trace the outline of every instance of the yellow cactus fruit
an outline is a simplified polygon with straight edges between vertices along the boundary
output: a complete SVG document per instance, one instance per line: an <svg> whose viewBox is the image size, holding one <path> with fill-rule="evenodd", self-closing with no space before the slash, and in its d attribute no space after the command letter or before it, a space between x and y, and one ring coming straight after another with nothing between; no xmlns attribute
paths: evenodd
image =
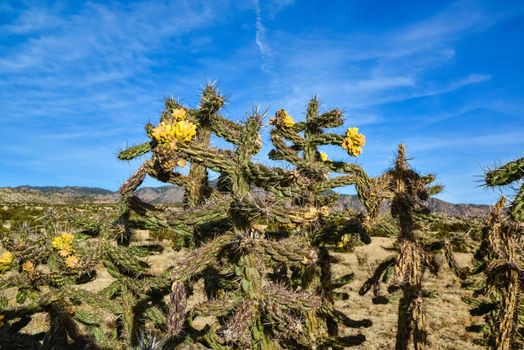
<svg viewBox="0 0 524 350"><path fill-rule="evenodd" d="M292 116L290 116L285 110L283 114L282 124L286 127L288 128L294 126L295 124L295 122Z"/></svg>
<svg viewBox="0 0 524 350"><path fill-rule="evenodd" d="M259 135L257 135L257 139L256 139L254 147L257 152L260 151L263 145L261 136Z"/></svg>
<svg viewBox="0 0 524 350"><path fill-rule="evenodd" d="M65 266L71 269L75 269L77 267L79 260L75 255L70 255L64 259Z"/></svg>
<svg viewBox="0 0 524 350"><path fill-rule="evenodd" d="M181 108L176 108L171 110L171 115L175 121L181 121L186 119L186 117L187 113L185 109Z"/></svg>
<svg viewBox="0 0 524 350"><path fill-rule="evenodd" d="M0 255L0 273L4 272L10 269L14 256L11 252L4 252L4 253Z"/></svg>
<svg viewBox="0 0 524 350"><path fill-rule="evenodd" d="M294 120L284 109L281 109L277 111L276 110L275 117L270 119L270 124L275 125L283 126L288 128L293 126L295 125L295 121Z"/></svg>
<svg viewBox="0 0 524 350"><path fill-rule="evenodd" d="M151 130L151 137L155 140L160 143L167 143L171 141L174 137L174 124L170 122L164 121L163 121L156 127Z"/></svg>
<svg viewBox="0 0 524 350"><path fill-rule="evenodd" d="M352 146L348 153L352 156L356 157L360 155L362 152L362 148L357 146Z"/></svg>
<svg viewBox="0 0 524 350"><path fill-rule="evenodd" d="M361 147L365 145L366 140L364 135L362 134L356 134L352 139L355 146L357 146Z"/></svg>
<svg viewBox="0 0 524 350"><path fill-rule="evenodd" d="M351 138L355 136L356 135L358 135L358 128L354 127L353 127L346 129L346 137Z"/></svg>
<svg viewBox="0 0 524 350"><path fill-rule="evenodd" d="M284 230L293 230L297 228L296 224L292 223L287 223L279 225L280 228Z"/></svg>
<svg viewBox="0 0 524 350"><path fill-rule="evenodd" d="M59 254L64 257L70 255L73 251L73 245L74 235L69 233L63 233L53 239L52 244L53 248L54 248L59 251Z"/></svg>
<svg viewBox="0 0 524 350"><path fill-rule="evenodd" d="M194 123L187 121L183 120L174 124L174 128L173 130L174 136L178 142L189 142L193 138L196 133L196 126Z"/></svg>
<svg viewBox="0 0 524 350"><path fill-rule="evenodd" d="M182 168L186 166L187 164L186 160L182 159L178 159L176 163L176 164L178 167L182 167Z"/></svg>
<svg viewBox="0 0 524 350"><path fill-rule="evenodd" d="M22 264L22 270L30 274L31 274L35 271L35 267L32 261L28 260Z"/></svg>
<svg viewBox="0 0 524 350"><path fill-rule="evenodd" d="M364 135L359 133L358 128L352 127L354 128L348 128L346 132L346 136L343 140L341 144L342 148L343 148L352 156L356 157L362 153L362 148L365 144L366 140Z"/></svg>
<svg viewBox="0 0 524 350"><path fill-rule="evenodd" d="M321 160L325 162L326 160L327 162L328 158L327 154L323 152L319 152L320 158Z"/></svg>

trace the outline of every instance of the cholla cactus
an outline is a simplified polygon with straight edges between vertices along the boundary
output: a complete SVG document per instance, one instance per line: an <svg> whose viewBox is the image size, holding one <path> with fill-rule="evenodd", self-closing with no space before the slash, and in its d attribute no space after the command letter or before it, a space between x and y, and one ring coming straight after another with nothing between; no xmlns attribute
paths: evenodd
<svg viewBox="0 0 524 350"><path fill-rule="evenodd" d="M377 303L385 300L381 294L379 283L381 279L385 282L392 278L392 283L389 287L390 293L400 289L403 294L399 304L398 324L396 346L396 350L406 350L411 340L416 350L425 347L427 333L425 316L423 310L423 276L426 269L435 274L439 271L439 265L436 259L419 241L418 237L420 226L417 220L417 215L428 214L429 210L423 203L430 195L429 179L421 176L411 169L406 159L404 145L400 145L394 167L386 173L390 180L389 189L393 195L391 206L391 215L398 220L400 230L396 245L398 250L396 254L389 257L378 266L373 276L364 284L359 292L362 296L373 287Z"/></svg>
<svg viewBox="0 0 524 350"><path fill-rule="evenodd" d="M339 338L317 331L316 323L326 317L350 326L359 325L323 301L315 292L295 292L291 287L290 281L280 274L271 273L283 266L294 267L299 275L316 268L319 252L306 241L290 236L285 228L318 221L319 214L314 205L305 207L285 206L276 200L284 196L293 197L305 177L297 172L268 167L252 162L251 157L261 149L260 132L262 118L256 110L245 123L234 123L216 115L208 124L211 131L234 145L235 150L220 150L198 142L178 143L172 157L220 173L220 194L211 198L202 205L179 212L163 212L132 197L129 202L131 207L145 216L145 222L177 228L217 220L221 222L221 231L217 232L215 238L201 237L202 245L176 264L170 272L173 283L170 298L171 304L167 317L167 327L176 342L199 342L213 348L228 349L246 348L263 349L338 346L363 341L362 336ZM203 276L209 300L187 311L186 301L194 287L193 282ZM201 316L212 316L217 320L198 332L194 320ZM268 191L265 198L254 197L250 192L253 185Z"/></svg>
<svg viewBox="0 0 524 350"><path fill-rule="evenodd" d="M523 289L522 281L524 268L522 256L522 240L524 215L523 210L523 188L521 187L510 206L510 214L505 210L506 201L503 196L496 204L487 220L484 228L480 247L474 256L476 263L472 268L463 268L464 276L468 276L483 273L484 277L474 293L474 298L466 298L464 300L475 307L470 311L474 315L484 315L486 323L481 326L470 326L469 330L482 332L484 336L482 342L489 349L511 350L524 346L524 315L519 307L522 303L521 293ZM509 184L522 178L524 174L524 158L509 163L495 170L486 172L485 182L489 186L497 186Z"/></svg>
<svg viewBox="0 0 524 350"><path fill-rule="evenodd" d="M482 332L484 336L482 343L489 349L495 349L508 350L520 348L524 345L524 324L522 320L524 316L519 306L522 302L520 294L522 290L523 263L522 256L522 236L523 230L522 225L511 219L505 211L506 200L502 197L496 204L486 222L480 246L474 257L476 261L476 266L467 270L469 275L484 273L483 282L475 288L474 298L465 298L465 301L475 307L470 311L474 315L484 315L486 322L484 326L470 326L469 330Z"/></svg>
<svg viewBox="0 0 524 350"><path fill-rule="evenodd" d="M331 243L338 243L343 241L344 237L356 232L360 234L369 244L369 236L361 224L364 217L353 218L349 219L338 213L334 214L330 213L330 207L338 197L335 193L325 194L334 188L352 184L355 185L369 180L362 168L354 164L331 160L319 147L326 145L333 145L341 147L347 151L351 156L356 157L360 154L365 143L365 136L359 133L357 128L348 128L345 135L340 135L333 133L326 133L326 129L334 128L343 125L342 111L338 108L319 115L319 100L315 97L308 103L305 122L297 122L284 110L278 110L271 122L274 126L270 133L274 148L269 155L272 160L284 160L294 165L295 171L302 181L296 184L294 190L284 193L291 198L294 204L304 207L315 207L320 213L319 222L308 229L299 230L320 250L319 261L319 270L308 277L301 285L306 288L317 289L327 303L333 303L333 292L331 282L331 266L329 253L325 245ZM328 318L327 330L332 336L337 334L336 322ZM329 176L336 173L342 173L345 175Z"/></svg>

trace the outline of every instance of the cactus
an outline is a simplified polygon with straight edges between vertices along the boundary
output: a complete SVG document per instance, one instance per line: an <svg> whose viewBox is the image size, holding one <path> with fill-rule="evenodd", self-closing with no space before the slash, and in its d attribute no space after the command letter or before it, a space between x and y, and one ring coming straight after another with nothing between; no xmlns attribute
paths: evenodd
<svg viewBox="0 0 524 350"><path fill-rule="evenodd" d="M314 204L297 206L296 202L286 204L281 201L282 197L297 197L299 185L308 179L299 172L269 167L255 163L250 159L261 149L260 132L262 118L256 109L245 123L235 123L215 114L207 120L209 131L233 144L234 150L223 150L211 147L195 138L189 142L163 140L153 149L154 154L169 154L170 157L157 157L159 169L168 167L164 164L183 159L194 166L220 173L218 194L192 208L188 206L181 212L167 212L147 204L132 196L127 197L129 207L151 225L171 227L177 235L181 231L190 233L192 227L219 221L219 227L214 230L214 239L205 231L200 236L194 235L197 247L182 261L177 261L169 274L173 283L170 297L171 303L167 317L167 326L174 343L201 343L216 349L235 348L269 349L282 348L321 348L328 343L334 346L362 342L362 336L346 338L330 336L314 327L322 319L331 318L342 324L354 326L370 325L353 321L334 309L332 303L327 303L313 291L296 292L282 275L267 273L272 270L278 271L282 266L295 267L298 274L306 274L318 268L318 252L308 241L294 238L289 231L291 227L305 227L318 220L319 214ZM194 280L203 276L209 300L187 311L185 301L192 293ZM200 331L194 325L199 316L214 316L217 320ZM254 197L251 193L252 186L260 187L269 193L264 197ZM149 130L159 130L161 124L155 128L150 125ZM283 327L283 322L290 322L290 327Z"/></svg>
<svg viewBox="0 0 524 350"><path fill-rule="evenodd" d="M2 330L13 336L13 344L24 339L16 337L18 326L17 319L30 317L36 313L45 312L50 320L50 328L46 330L41 344L42 348L67 348L67 338L72 338L76 348L119 348L133 344L136 329L124 327L120 329L116 321L123 318L130 325L142 318L152 308L163 305L162 296L157 293L162 289L168 291L169 279L148 275L146 264L141 257L148 254L149 247L129 247L117 245L115 240L123 229L121 223L115 220L119 215L117 211L113 214L94 218L79 218L72 220L77 226L64 226L56 224L57 216L49 215L40 219L41 226L16 228L1 237L2 247L10 253L4 255L10 259L8 268L0 286L0 292L12 293L16 289L16 305L2 305L0 312L4 317L4 326ZM111 284L99 292L88 291L83 285L96 279L101 266L114 278ZM147 307L140 311L138 306L146 303ZM113 323L106 323L111 319Z"/></svg>
<svg viewBox="0 0 524 350"><path fill-rule="evenodd" d="M363 237L365 242L369 243L369 237L366 229L361 224L365 216L355 218L340 220L340 215L331 215L329 209L339 196L332 192L333 188L349 185L356 185L368 178L362 168L355 164L330 160L326 154L320 150L320 146L333 145L345 148L349 154L356 157L362 152L362 147L365 143L365 137L355 128L349 128L344 136L333 133L326 133L326 129L335 128L344 124L342 110L334 109L323 114L319 114L319 100L315 97L309 101L305 122L297 122L284 110L278 110L271 122L273 126L271 133L271 138L274 148L269 155L270 159L277 160L284 160L294 165L296 174L302 179L293 190L285 194L290 197L293 204L303 207L314 207L320 212L320 221L308 229L301 230L309 239L311 243L319 249L319 268L306 275L306 280L302 281L302 287L317 291L321 295L326 303L333 304L333 288L331 284L331 266L329 252L325 244L340 242L343 236L358 233ZM337 324L332 318L327 317L327 332L333 336L338 335ZM345 175L329 176L336 173L342 173Z"/></svg>
<svg viewBox="0 0 524 350"><path fill-rule="evenodd" d="M464 298L464 301L473 306L471 310L472 315L484 315L485 325L474 325L467 328L471 331L482 332L483 336L481 343L492 349L509 350L524 347L524 314L520 306L522 302L521 294L523 289L522 279L524 268L522 264L522 241L524 216L522 209L521 187L509 207L509 214L506 208L506 200L503 196L495 205L484 226L480 245L474 256L475 262L474 266L463 269L465 277L483 274L480 283L475 286L473 298ZM487 186L498 186L507 185L522 178L523 174L523 158L486 173L485 179Z"/></svg>
<svg viewBox="0 0 524 350"><path fill-rule="evenodd" d="M425 315L423 309L423 276L426 269L434 274L438 273L440 267L435 256L431 254L428 248L420 243L418 235L421 227L416 215L425 215L429 213L429 209L425 207L424 202L431 192L430 182L427 177L423 177L411 169L406 159L404 145L399 145L394 167L386 173L389 180L389 190L393 195L391 206L391 216L397 219L400 230L396 245L397 253L384 260L377 268L373 276L367 280L358 293L364 295L373 287L375 295L375 303L384 302L385 298L381 293L379 283L381 279L385 282L392 278L392 282L388 288L389 292L401 291L403 295L399 303L397 334L395 349L400 350L408 349L409 343L413 343L414 349L423 349L427 343L427 332Z"/></svg>

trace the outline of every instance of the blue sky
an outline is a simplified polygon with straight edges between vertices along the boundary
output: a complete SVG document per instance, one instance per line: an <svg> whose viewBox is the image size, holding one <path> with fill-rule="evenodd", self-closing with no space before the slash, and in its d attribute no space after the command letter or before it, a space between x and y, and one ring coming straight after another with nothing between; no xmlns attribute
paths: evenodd
<svg viewBox="0 0 524 350"><path fill-rule="evenodd" d="M164 96L177 96L186 104L196 106L201 88L207 81L219 81L219 87L229 98L223 114L235 120L242 120L255 104L271 113L285 107L297 120L302 118L310 96L317 95L325 108L342 107L346 113L346 126L358 126L368 139L363 155L356 160L337 150L328 149L331 158L357 161L371 174L376 175L389 166L397 144L405 143L413 165L422 172L435 172L447 189L438 197L453 202L492 203L500 193L479 187L483 169L524 155L524 3L520 1L301 1L297 0L245 1L55 1L0 1L0 186L37 185L82 185L116 189L138 166L140 162L121 162L115 159L119 149L146 140L143 127L147 121L157 121ZM268 163L266 155L271 148L265 126L264 139L266 144L257 160Z"/></svg>

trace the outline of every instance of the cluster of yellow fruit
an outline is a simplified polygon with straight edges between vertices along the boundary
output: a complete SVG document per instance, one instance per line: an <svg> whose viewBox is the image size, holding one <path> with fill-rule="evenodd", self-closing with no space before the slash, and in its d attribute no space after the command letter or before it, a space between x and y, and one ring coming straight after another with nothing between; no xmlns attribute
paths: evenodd
<svg viewBox="0 0 524 350"><path fill-rule="evenodd" d="M326 153L322 152L319 152L320 159L324 162L329 160L329 159Z"/></svg>
<svg viewBox="0 0 524 350"><path fill-rule="evenodd" d="M283 126L287 128L293 127L295 124L293 117L288 114L284 109L281 109L276 112L275 117L270 119L270 124Z"/></svg>
<svg viewBox="0 0 524 350"><path fill-rule="evenodd" d="M10 269L14 257L13 254L10 252L4 252L4 253L0 255L0 273L2 273Z"/></svg>
<svg viewBox="0 0 524 350"><path fill-rule="evenodd" d="M71 269L75 269L77 267L79 260L73 253L74 253L73 243L74 239L74 235L69 233L63 233L53 239L52 244L53 248L59 251L59 254L64 258L64 262L67 267Z"/></svg>
<svg viewBox="0 0 524 350"><path fill-rule="evenodd" d="M155 128L151 132L151 137L160 143L168 143L175 139L178 142L190 142L196 133L196 124L186 120L187 111L182 108L178 108L171 111L172 120L164 120Z"/></svg>
<svg viewBox="0 0 524 350"><path fill-rule="evenodd" d="M349 155L356 157L362 153L362 148L365 144L366 140L364 135L359 133L358 128L354 127L352 128L348 128L346 132L346 136L343 140L341 144L342 148L343 148L347 151Z"/></svg>
<svg viewBox="0 0 524 350"><path fill-rule="evenodd" d="M295 125L295 122L292 116L290 116L284 109L283 114L284 114L283 117L282 122L285 127L291 127Z"/></svg>

